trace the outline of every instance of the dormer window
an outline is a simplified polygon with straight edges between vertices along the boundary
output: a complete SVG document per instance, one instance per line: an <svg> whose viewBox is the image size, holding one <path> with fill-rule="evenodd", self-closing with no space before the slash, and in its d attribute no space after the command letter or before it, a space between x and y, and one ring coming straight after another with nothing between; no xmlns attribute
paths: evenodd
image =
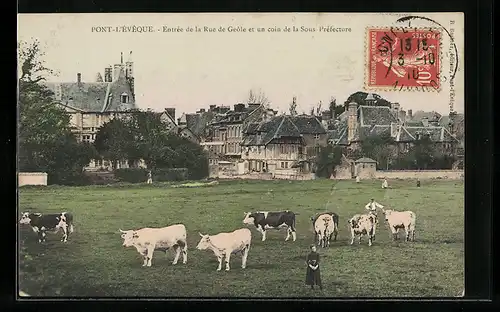
<svg viewBox="0 0 500 312"><path fill-rule="evenodd" d="M129 100L128 94L126 93L122 93L120 99L121 99L121 103L123 104L127 104Z"/></svg>

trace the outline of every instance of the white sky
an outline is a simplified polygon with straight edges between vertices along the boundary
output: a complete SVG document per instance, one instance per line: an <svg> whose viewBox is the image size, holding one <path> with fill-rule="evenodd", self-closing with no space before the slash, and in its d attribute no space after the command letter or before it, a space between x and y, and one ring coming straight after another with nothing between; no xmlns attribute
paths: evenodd
<svg viewBox="0 0 500 312"><path fill-rule="evenodd" d="M364 91L366 30L367 26L392 26L398 17L392 14L304 14L232 14L18 14L18 38L24 40L39 39L44 46L46 66L57 71L59 77L50 77L49 81L75 81L77 72L82 72L82 81L94 81L98 71L104 76L104 67L120 62L120 51L126 60L131 50L134 63L136 100L140 108L149 108L160 111L167 107L175 107L177 117L183 112L193 112L200 108L207 108L211 104L233 105L247 100L249 89L262 89L271 101L274 109L286 112L293 96L297 96L298 112L307 112L321 100L327 108L330 97L334 96L339 104L344 102L349 95L357 91ZM268 27L301 26L310 27L329 26L351 28L351 32L313 32L216 33L169 33L158 31L151 33L102 33L92 32L92 26L117 26L150 25L156 30L161 29L164 25L170 27L208 26L217 28L221 26ZM399 102L403 109L437 111L446 115L449 111L449 85L443 84L442 92L375 92L392 102ZM459 13L424 14L446 26L454 19L455 42L459 50L459 71L455 79L455 97L454 110L463 112L464 99L463 84L463 15ZM448 42L443 39L443 74L449 74Z"/></svg>

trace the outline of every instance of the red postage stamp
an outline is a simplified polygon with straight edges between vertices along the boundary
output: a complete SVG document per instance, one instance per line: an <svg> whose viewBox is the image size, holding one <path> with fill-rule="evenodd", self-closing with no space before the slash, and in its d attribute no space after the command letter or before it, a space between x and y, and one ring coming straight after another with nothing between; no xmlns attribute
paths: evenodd
<svg viewBox="0 0 500 312"><path fill-rule="evenodd" d="M365 85L367 89L404 90L423 90L428 91L435 90L440 91L440 52L441 35L439 31L435 29L395 28L367 28L367 71Z"/></svg>

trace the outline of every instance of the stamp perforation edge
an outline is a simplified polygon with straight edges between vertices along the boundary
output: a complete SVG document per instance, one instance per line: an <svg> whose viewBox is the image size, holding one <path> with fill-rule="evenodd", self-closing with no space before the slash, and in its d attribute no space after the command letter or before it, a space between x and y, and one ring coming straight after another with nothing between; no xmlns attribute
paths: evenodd
<svg viewBox="0 0 500 312"><path fill-rule="evenodd" d="M443 45L442 32L439 28L435 27L414 27L392 26L365 26L365 34L364 51L365 55L364 74L364 87L363 85L365 91L379 91L410 92L435 92L439 93L442 89L442 84L441 80L438 89L430 87L431 88L404 87L400 89L388 86L370 86L368 82L369 78L369 62L370 54L368 50L369 48L369 30L390 30L391 27L397 29L408 29L424 31L435 30L439 33L439 62L440 62L438 70L441 75L443 68Z"/></svg>

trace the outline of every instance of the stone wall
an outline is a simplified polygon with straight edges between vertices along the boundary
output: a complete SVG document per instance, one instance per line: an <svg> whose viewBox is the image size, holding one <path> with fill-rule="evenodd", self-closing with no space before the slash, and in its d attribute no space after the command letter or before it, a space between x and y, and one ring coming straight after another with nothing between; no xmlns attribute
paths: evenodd
<svg viewBox="0 0 500 312"><path fill-rule="evenodd" d="M39 172L34 172L30 173L26 172L22 172L18 173L18 186L29 185L47 185L47 173Z"/></svg>
<svg viewBox="0 0 500 312"><path fill-rule="evenodd" d="M376 171L375 177L378 179L385 179L383 178L392 179L440 179L464 179L464 171L462 170L407 170L395 170L393 171Z"/></svg>

